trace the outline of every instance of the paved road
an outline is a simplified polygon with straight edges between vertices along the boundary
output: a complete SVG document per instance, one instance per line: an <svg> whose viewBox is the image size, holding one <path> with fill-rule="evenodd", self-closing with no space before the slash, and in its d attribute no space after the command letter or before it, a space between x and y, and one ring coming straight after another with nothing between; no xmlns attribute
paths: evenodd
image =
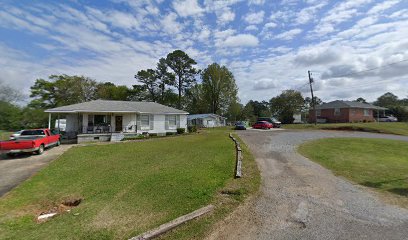
<svg viewBox="0 0 408 240"><path fill-rule="evenodd" d="M408 239L408 210L385 204L380 200L368 189L351 183L341 178L335 176L328 170L296 153L296 146L305 141L315 139L331 137L359 137L396 139L408 141L408 137L357 132L323 131L284 131L266 132L242 131L238 133L254 154L261 172L262 180L260 195L237 210L228 218L210 235L208 239Z"/></svg>
<svg viewBox="0 0 408 240"><path fill-rule="evenodd" d="M55 159L72 146L73 145L61 145L61 146L48 149L41 155L33 155L27 154L18 156L13 158L9 158L4 155L0 155L0 197L2 196L22 182L26 180L45 166L50 162Z"/></svg>

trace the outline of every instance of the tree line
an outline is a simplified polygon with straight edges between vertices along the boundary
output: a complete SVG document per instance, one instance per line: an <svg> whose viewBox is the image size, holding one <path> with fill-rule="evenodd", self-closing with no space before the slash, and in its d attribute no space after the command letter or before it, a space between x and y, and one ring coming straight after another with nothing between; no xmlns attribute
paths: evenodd
<svg viewBox="0 0 408 240"><path fill-rule="evenodd" d="M301 114L307 121L309 112L313 105L312 97L303 97L300 92L293 90L286 90L277 96L273 97L268 101L257 101L251 100L245 105L239 104L235 107L237 115L233 116L229 116L229 119L242 119L254 122L258 117L273 116L275 117L284 123L293 123L294 119L293 114ZM398 118L399 121L408 122L408 98L399 99L395 94L387 92L376 99L372 104L378 106L387 108L386 115L392 115ZM315 96L314 99L317 105L324 103L320 98ZM360 97L353 101L359 102L368 103L364 98Z"/></svg>
<svg viewBox="0 0 408 240"><path fill-rule="evenodd" d="M86 76L54 75L49 76L48 79L36 79L34 83L30 88L30 102L24 106L16 104L25 98L18 91L1 83L0 100L0 129L15 129L41 127L46 127L48 123L48 115L44 113L45 109L53 108L97 99L108 100L137 101L148 101L157 102L169 106L188 111L190 113L213 113L221 115L228 115L231 105L238 104L238 89L233 75L227 68L214 62L204 69L196 68L197 62L181 50L176 50L157 60L156 69L143 69L134 74L135 84L130 87L123 85L116 85L111 82L99 82Z"/></svg>

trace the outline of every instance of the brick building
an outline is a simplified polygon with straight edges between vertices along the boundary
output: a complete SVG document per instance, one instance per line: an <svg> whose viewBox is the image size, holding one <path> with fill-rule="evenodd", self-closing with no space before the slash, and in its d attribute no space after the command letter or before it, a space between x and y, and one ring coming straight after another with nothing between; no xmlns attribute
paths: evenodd
<svg viewBox="0 0 408 240"><path fill-rule="evenodd" d="M314 122L316 116L318 121L319 122L337 123L360 122L374 122L378 116L384 115L385 108L376 106L366 103L357 102L351 101L347 101L338 100L316 106L316 115L313 110L309 110L309 121Z"/></svg>

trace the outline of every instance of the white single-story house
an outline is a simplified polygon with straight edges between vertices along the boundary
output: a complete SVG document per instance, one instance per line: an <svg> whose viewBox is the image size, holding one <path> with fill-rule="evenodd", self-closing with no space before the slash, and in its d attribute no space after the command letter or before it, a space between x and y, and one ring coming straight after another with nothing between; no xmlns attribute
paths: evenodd
<svg viewBox="0 0 408 240"><path fill-rule="evenodd" d="M51 127L51 114L57 114L59 118L62 114L66 120L66 133L70 135L75 134L78 138L78 143L80 137L88 138L88 135L98 134L102 137L94 140L107 140L113 133L146 134L144 133L155 134L165 134L168 132L176 132L178 128L183 128L187 130L187 112L153 102L116 101L108 100L95 100L93 101L85 102L46 110L45 112L49 113L49 127Z"/></svg>
<svg viewBox="0 0 408 240"><path fill-rule="evenodd" d="M195 114L189 115L187 116L187 120L188 126L206 127L216 127L225 126L226 124L226 118L218 115L216 114L208 113L210 114Z"/></svg>

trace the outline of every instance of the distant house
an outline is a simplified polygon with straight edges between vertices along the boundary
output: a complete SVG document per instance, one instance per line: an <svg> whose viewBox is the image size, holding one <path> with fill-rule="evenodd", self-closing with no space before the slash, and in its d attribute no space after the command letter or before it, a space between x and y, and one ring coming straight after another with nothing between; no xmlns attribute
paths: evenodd
<svg viewBox="0 0 408 240"><path fill-rule="evenodd" d="M316 113L312 110L309 111L309 121L314 123L316 116L319 123L320 122L337 123L356 122L371 122L375 121L378 115L384 115L380 112L386 111L386 108L375 106L371 104L351 101L336 100L328 103L326 103L316 106Z"/></svg>
<svg viewBox="0 0 408 240"><path fill-rule="evenodd" d="M117 101L99 100L64 106L46 110L45 112L49 113L49 126L51 126L51 114L57 115L58 117L63 116L66 120L66 127L65 131L70 135L74 135L78 137L78 143L81 139L90 140L90 138L96 140L109 140L112 133L135 134L149 133L150 134L165 134L168 132L176 132L178 128L187 128L187 112L152 102Z"/></svg>
<svg viewBox="0 0 408 240"><path fill-rule="evenodd" d="M293 120L294 118L293 123L297 124L298 123L302 123L302 114L300 113L297 113L293 114Z"/></svg>
<svg viewBox="0 0 408 240"><path fill-rule="evenodd" d="M206 127L216 127L225 126L226 124L226 118L215 114L209 113L207 114L197 114L189 115L187 116L187 120L188 126Z"/></svg>

